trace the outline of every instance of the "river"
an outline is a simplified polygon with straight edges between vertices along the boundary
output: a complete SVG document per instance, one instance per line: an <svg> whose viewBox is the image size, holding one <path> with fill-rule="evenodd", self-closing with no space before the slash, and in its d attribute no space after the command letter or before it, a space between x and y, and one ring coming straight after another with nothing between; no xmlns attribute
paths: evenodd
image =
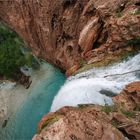
<svg viewBox="0 0 140 140"><path fill-rule="evenodd" d="M65 76L56 68L52 66L45 62L41 64L40 70L36 71L32 74L32 83L31 87L27 90L15 87L14 92L19 94L23 93L27 96L23 98L25 98L14 112L10 117L7 123L6 127L0 129L0 140L31 140L32 136L36 133L37 124L43 115L51 111L55 111L60 108L64 106L76 106L79 104L98 104L102 105L109 104L109 105L113 104L111 97L117 95L127 84L131 82L140 80L140 54L130 57L123 61L109 66L98 68L94 68L88 71L70 77L66 80ZM19 99L23 96L19 96Z"/></svg>
<svg viewBox="0 0 140 140"><path fill-rule="evenodd" d="M32 136L36 133L37 128L37 124L44 114L48 113L50 109L53 99L56 94L61 86L63 85L66 78L65 77L58 69L44 62L45 63L41 64L41 68L37 71L33 72L32 77L32 81L33 81L31 86L28 90L23 88L24 87L16 87L10 90L14 93L19 97L18 99L16 97L16 100L22 100L20 98L26 98L20 103L19 105L18 103L18 108L12 112L11 116L10 116L8 121L6 127L2 128L1 126L0 131L0 140L31 140ZM27 97L19 96L17 95L17 91L18 93L19 94L23 93ZM9 90L7 91L8 92L4 94L8 94ZM16 103L16 101L12 100L12 101Z"/></svg>

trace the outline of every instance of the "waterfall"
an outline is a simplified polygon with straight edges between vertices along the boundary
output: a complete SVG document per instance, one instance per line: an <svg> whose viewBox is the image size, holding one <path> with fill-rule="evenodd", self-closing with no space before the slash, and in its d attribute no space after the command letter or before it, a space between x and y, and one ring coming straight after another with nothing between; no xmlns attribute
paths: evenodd
<svg viewBox="0 0 140 140"><path fill-rule="evenodd" d="M61 88L58 93L55 97L53 101L53 103L51 107L51 111L55 111L60 108L64 106L76 106L79 104L96 104L103 105L107 104L109 105L113 104L111 97L111 96L115 96L117 94L129 83L135 81L139 81L140 79L140 54L136 55L125 60L123 62L108 66L99 68L94 68L85 72L83 72L74 76L69 77L65 83Z"/></svg>

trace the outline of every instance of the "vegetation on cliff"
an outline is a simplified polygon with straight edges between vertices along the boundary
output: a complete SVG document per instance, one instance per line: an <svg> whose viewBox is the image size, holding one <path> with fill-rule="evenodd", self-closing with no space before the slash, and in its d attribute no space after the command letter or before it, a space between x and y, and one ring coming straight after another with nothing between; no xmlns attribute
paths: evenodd
<svg viewBox="0 0 140 140"><path fill-rule="evenodd" d="M1 24L0 25L0 75L2 75L6 77L7 78L13 78L18 74L16 73L20 73L20 67L26 65L31 66L32 60L33 57L29 54L25 56L22 52L21 49L23 43L21 39L18 37L16 33L12 31L8 28L7 28Z"/></svg>

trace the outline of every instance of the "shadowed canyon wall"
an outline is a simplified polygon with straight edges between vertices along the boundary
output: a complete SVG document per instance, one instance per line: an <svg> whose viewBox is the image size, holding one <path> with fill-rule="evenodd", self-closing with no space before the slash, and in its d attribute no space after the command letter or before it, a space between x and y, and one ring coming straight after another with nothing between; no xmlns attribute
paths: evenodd
<svg viewBox="0 0 140 140"><path fill-rule="evenodd" d="M67 74L69 75L76 70L85 63L90 64L104 59L110 55L114 56L115 55L123 50L129 51L131 46L128 45L128 41L140 36L140 0L0 0L0 20L7 24L20 35L32 50L35 55L46 60L51 63L59 67L64 70L67 70Z"/></svg>

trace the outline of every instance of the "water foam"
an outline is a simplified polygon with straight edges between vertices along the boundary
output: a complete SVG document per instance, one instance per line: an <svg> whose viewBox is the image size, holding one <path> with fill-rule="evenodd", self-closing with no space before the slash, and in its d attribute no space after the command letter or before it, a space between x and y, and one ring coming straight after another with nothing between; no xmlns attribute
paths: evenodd
<svg viewBox="0 0 140 140"><path fill-rule="evenodd" d="M69 77L64 85L60 90L53 100L53 103L51 107L51 111L55 111L60 108L64 106L76 106L79 104L100 104L98 105L112 104L112 98L104 94L110 93L114 95L115 95L121 91L128 83L135 81L139 81L140 79L140 54L138 54L120 63L114 64L115 65L99 68L94 68L88 71Z"/></svg>

